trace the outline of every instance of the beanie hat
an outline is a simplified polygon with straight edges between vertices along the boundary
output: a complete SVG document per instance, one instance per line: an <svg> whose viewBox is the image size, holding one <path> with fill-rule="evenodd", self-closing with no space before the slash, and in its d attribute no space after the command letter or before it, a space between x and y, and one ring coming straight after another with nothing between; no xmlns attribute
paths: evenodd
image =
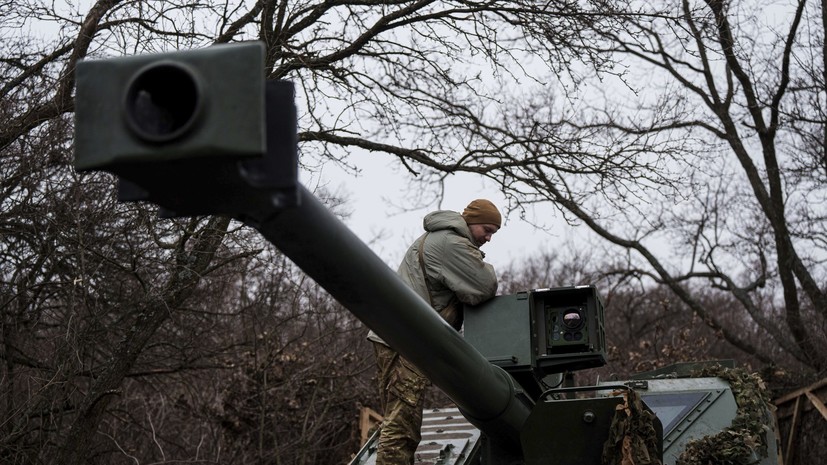
<svg viewBox="0 0 827 465"><path fill-rule="evenodd" d="M462 216L468 225L475 224L493 224L499 227L501 226L502 218L500 213L496 207L491 201L484 199L475 199L463 211Z"/></svg>

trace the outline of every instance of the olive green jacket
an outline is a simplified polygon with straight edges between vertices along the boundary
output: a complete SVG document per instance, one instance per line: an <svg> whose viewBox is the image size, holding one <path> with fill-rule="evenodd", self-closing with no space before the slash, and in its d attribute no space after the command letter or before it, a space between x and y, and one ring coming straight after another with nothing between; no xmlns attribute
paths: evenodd
<svg viewBox="0 0 827 465"><path fill-rule="evenodd" d="M454 300L470 305L475 305L493 297L498 287L496 275L493 266L483 261L484 254L475 243L467 225L459 213L451 211L436 211L425 216L423 223L426 233L413 242L407 251L397 271L399 277L438 312L447 306ZM427 286L420 262L419 250L424 243L423 256L428 277ZM384 343L372 330L367 337L372 341ZM428 285L431 290L429 299Z"/></svg>

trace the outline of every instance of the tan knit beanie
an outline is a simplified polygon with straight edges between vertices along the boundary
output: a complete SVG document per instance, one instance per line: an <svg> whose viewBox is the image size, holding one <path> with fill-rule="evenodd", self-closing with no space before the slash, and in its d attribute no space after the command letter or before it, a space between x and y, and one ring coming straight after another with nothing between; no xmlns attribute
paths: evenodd
<svg viewBox="0 0 827 465"><path fill-rule="evenodd" d="M499 227L501 226L502 218L500 213L495 205L491 201L484 199L475 199L464 210L462 215L467 224L493 224Z"/></svg>

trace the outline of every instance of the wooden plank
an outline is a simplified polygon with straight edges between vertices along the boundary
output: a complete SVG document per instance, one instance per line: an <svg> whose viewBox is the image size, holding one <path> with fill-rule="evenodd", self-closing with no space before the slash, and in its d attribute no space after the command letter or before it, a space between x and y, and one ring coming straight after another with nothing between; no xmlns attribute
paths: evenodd
<svg viewBox="0 0 827 465"><path fill-rule="evenodd" d="M784 451L785 455L785 465L791 465L794 452L795 437L797 432L797 428L798 418L801 406L801 397L797 396L795 399L795 404L793 412L793 418L791 422L788 434L787 443L786 447Z"/></svg>
<svg viewBox="0 0 827 465"><path fill-rule="evenodd" d="M777 409L773 409L773 428L775 432L777 448L777 451L775 463L778 465L785 465L783 449L781 445L781 439L780 435L781 431L778 421L777 415L775 415Z"/></svg>
<svg viewBox="0 0 827 465"><path fill-rule="evenodd" d="M805 393L807 397L813 405L821 414L824 419L827 420L827 406L813 393L809 391Z"/></svg>
<svg viewBox="0 0 827 465"><path fill-rule="evenodd" d="M777 408L775 413L776 421L792 416L790 423L785 449L779 452L779 461L785 465L789 465L793 464L794 448L799 427L800 416L804 410L808 411L814 408L818 410L826 421L827 419L827 409L821 395L827 386L827 378L825 378L809 386L797 390L778 398L773 401ZM795 401L793 406L790 409L789 402ZM809 402L801 401L805 396Z"/></svg>
<svg viewBox="0 0 827 465"><path fill-rule="evenodd" d="M363 407L360 411L360 428L361 444L365 444L367 442L368 436L372 428L383 421L383 417L369 407Z"/></svg>
<svg viewBox="0 0 827 465"><path fill-rule="evenodd" d="M777 420L784 420L788 418L792 415L792 406L790 401L802 396L806 396L808 392L815 396L823 403L827 403L827 377L819 382L815 383L808 387L802 388L773 401L777 408L776 414ZM804 411L808 412L813 409L818 407L812 402L806 402L803 407Z"/></svg>
<svg viewBox="0 0 827 465"><path fill-rule="evenodd" d="M778 406L793 400L798 397L806 394L806 392L817 391L822 388L827 387L827 378L825 378L811 385L797 390L787 394L774 400L773 403Z"/></svg>

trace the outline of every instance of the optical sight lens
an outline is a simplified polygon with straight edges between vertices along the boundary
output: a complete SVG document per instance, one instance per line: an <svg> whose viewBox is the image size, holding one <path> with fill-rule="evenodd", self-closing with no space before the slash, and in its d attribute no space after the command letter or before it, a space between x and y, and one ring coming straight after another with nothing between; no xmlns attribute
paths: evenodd
<svg viewBox="0 0 827 465"><path fill-rule="evenodd" d="M583 320L580 310L576 308L570 308L565 311L563 317L563 323L566 328L572 330L580 328L582 326Z"/></svg>

